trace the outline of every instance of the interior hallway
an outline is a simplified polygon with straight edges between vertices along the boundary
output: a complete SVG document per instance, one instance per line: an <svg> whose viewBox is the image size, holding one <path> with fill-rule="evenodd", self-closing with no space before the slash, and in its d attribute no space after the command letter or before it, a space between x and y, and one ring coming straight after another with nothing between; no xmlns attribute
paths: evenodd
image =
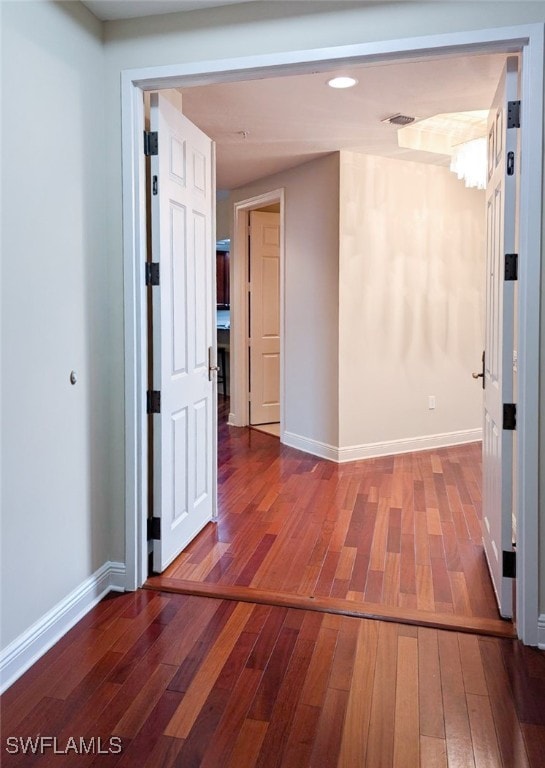
<svg viewBox="0 0 545 768"><path fill-rule="evenodd" d="M336 465L281 445L277 438L248 429L227 427L228 398L220 398L219 429L219 518L217 524L209 524L163 574L147 580L151 587L283 605L397 619L412 623L442 626L513 637L513 624L500 620L481 542L481 443Z"/></svg>

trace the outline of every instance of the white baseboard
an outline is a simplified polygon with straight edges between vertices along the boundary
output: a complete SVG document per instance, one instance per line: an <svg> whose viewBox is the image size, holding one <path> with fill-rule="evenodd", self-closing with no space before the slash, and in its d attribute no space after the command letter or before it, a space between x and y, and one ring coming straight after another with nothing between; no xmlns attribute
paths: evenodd
<svg viewBox="0 0 545 768"><path fill-rule="evenodd" d="M281 434L281 442L288 446L316 456L336 462L339 462L338 453L339 449L334 446L286 431Z"/></svg>
<svg viewBox="0 0 545 768"><path fill-rule="evenodd" d="M540 614L538 618L538 648L541 650L545 650L545 614Z"/></svg>
<svg viewBox="0 0 545 768"><path fill-rule="evenodd" d="M340 463L370 458L427 450L478 441L482 439L482 429L477 429L438 434L398 440L343 447L334 446L289 432L285 432L282 436L282 442L289 446L317 456L323 458Z"/></svg>
<svg viewBox="0 0 545 768"><path fill-rule="evenodd" d="M428 450L478 441L482 439L482 428L452 432L377 443L339 448L338 453L338 461L343 462L383 456Z"/></svg>
<svg viewBox="0 0 545 768"><path fill-rule="evenodd" d="M125 563L107 562L35 623L0 652L0 693L4 691L43 655L95 605L110 591L125 591Z"/></svg>

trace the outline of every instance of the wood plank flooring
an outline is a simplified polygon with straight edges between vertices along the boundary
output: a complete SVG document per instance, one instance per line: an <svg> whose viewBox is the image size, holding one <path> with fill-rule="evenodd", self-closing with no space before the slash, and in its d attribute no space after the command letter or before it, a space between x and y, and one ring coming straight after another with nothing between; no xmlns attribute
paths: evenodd
<svg viewBox="0 0 545 768"><path fill-rule="evenodd" d="M500 620L481 542L481 444L477 443L337 465L281 445L274 437L249 429L229 428L224 420L229 398L220 401L219 470L219 522L208 525L161 577L150 578L148 587L175 589L176 579L181 590L191 590L191 584L213 586L232 588L232 597L243 600L243 590L256 590L263 596L285 595L330 604L337 600L341 609L348 600L363 615L375 615L381 605L387 618L395 608L400 621L418 612L425 623L449 626L460 627L463 619L487 621L492 634L514 635L511 623ZM476 622L468 622L469 631L479 631Z"/></svg>
<svg viewBox="0 0 545 768"><path fill-rule="evenodd" d="M545 742L545 654L514 641L287 608L143 590L108 597L97 606L0 698L2 729L2 764L5 768L95 766L106 768L167 768L173 766L212 768L357 768L473 767L542 768ZM39 736L51 737L41 754L23 753L20 740ZM89 754L65 753L71 737L78 745L83 737ZM116 751L108 755L111 737ZM102 754L96 753L100 736Z"/></svg>

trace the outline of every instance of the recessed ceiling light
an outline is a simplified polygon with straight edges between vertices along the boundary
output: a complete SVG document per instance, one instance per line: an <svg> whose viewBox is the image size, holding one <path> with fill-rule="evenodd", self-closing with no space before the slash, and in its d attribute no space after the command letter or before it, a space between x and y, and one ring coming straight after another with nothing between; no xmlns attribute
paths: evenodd
<svg viewBox="0 0 545 768"><path fill-rule="evenodd" d="M330 87L338 89L342 89L349 88L355 86L358 82L358 80L352 77L344 76L339 76L331 79L326 82Z"/></svg>

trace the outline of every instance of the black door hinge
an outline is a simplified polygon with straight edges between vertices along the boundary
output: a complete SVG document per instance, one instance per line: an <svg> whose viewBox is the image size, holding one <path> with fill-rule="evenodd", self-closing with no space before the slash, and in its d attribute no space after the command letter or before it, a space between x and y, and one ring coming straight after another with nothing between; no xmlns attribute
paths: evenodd
<svg viewBox="0 0 545 768"><path fill-rule="evenodd" d="M147 519L147 541L156 541L161 539L161 517L152 517Z"/></svg>
<svg viewBox="0 0 545 768"><path fill-rule="evenodd" d="M516 430L516 404L507 403L503 405L503 430Z"/></svg>
<svg viewBox="0 0 545 768"><path fill-rule="evenodd" d="M158 132L150 132L144 131L144 152L145 156L153 156L158 155Z"/></svg>
<svg viewBox="0 0 545 768"><path fill-rule="evenodd" d="M153 390L147 392L147 414L153 414L161 412L161 395L160 391Z"/></svg>
<svg viewBox="0 0 545 768"><path fill-rule="evenodd" d="M146 262L145 267L145 280L146 286L158 286L160 283L160 279L159 262Z"/></svg>
<svg viewBox="0 0 545 768"><path fill-rule="evenodd" d="M505 281L516 281L518 278L518 254L514 253L505 254L505 268L504 277Z"/></svg>
<svg viewBox="0 0 545 768"><path fill-rule="evenodd" d="M502 551L502 576L508 578L516 578L516 551Z"/></svg>
<svg viewBox="0 0 545 768"><path fill-rule="evenodd" d="M508 101L507 118L507 128L520 128L520 108L521 104L520 100Z"/></svg>
<svg viewBox="0 0 545 768"><path fill-rule="evenodd" d="M152 193L155 197L158 193L158 179L157 175L153 175L152 180Z"/></svg>

